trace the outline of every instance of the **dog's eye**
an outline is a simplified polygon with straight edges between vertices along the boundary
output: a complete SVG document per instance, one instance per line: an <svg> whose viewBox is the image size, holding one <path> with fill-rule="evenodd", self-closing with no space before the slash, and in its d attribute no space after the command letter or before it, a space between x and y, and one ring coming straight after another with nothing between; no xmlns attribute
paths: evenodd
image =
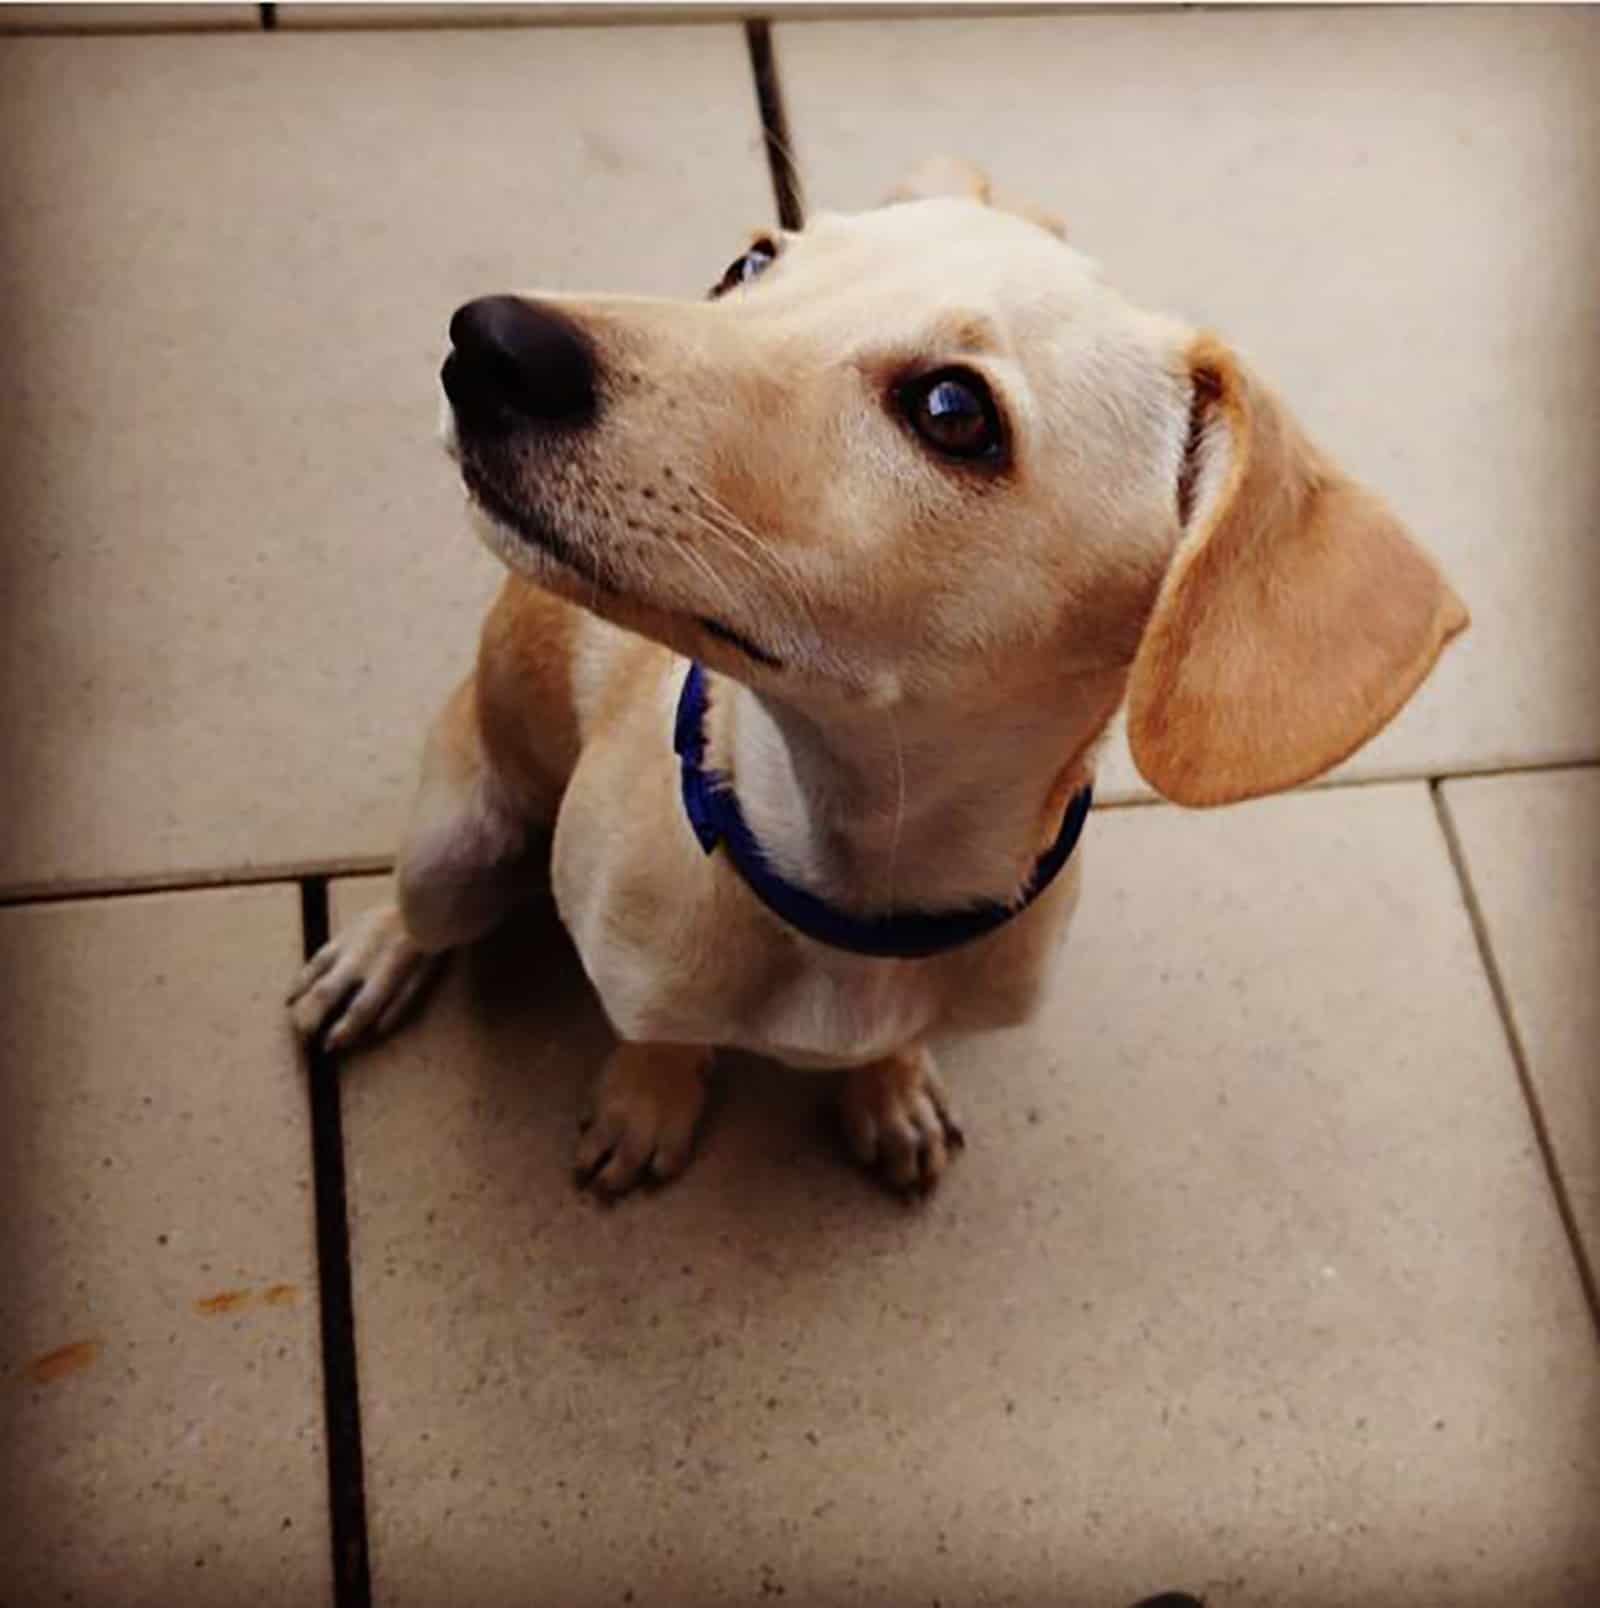
<svg viewBox="0 0 1600 1608"><path fill-rule="evenodd" d="M712 300L755 279L771 265L776 256L776 248L771 240L763 239L757 241L741 256L730 265L718 283L711 291Z"/></svg>
<svg viewBox="0 0 1600 1608"><path fill-rule="evenodd" d="M909 384L901 391L901 405L910 423L923 440L944 455L962 459L998 458L1002 445L1002 432L997 408L985 383L967 370L949 369L935 372Z"/></svg>

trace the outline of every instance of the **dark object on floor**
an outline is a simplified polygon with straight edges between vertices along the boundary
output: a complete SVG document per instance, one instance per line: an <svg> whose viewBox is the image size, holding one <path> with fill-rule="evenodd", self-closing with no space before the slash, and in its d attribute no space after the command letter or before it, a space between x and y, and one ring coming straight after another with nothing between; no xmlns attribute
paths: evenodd
<svg viewBox="0 0 1600 1608"><path fill-rule="evenodd" d="M1141 1600L1131 1608L1206 1608L1202 1599L1183 1592L1166 1592Z"/></svg>

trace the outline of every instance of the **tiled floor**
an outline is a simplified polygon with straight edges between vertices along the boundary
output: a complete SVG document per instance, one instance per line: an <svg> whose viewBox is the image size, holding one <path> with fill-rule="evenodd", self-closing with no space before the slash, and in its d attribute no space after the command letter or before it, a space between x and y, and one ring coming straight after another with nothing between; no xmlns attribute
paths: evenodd
<svg viewBox="0 0 1600 1608"><path fill-rule="evenodd" d="M0 1328L6 1351L0 1446L4 1448L0 1597L8 1607L61 1602L149 1604L259 1601L330 1602L310 1141L297 1053L282 1016L280 980L301 950L299 901L292 887L274 886L15 907L0 911L0 971L6 993L0 1040L5 1076L0 1168L10 1199L0 1224Z"/></svg>
<svg viewBox="0 0 1600 1608"><path fill-rule="evenodd" d="M1383 488L1444 558L1476 625L1414 707L1331 787L1214 815L1108 808L1091 825L1086 899L1047 1012L1028 1030L948 1048L972 1143L937 1197L913 1213L880 1198L837 1160L816 1117L821 1083L733 1066L696 1168L674 1189L605 1213L573 1195L567 1172L580 1087L610 1040L569 949L541 912L457 967L412 1032L340 1070L358 1398L342 1394L341 1218L314 1212L313 1147L337 1200L331 1084L314 1109L278 1000L330 875L379 866L392 850L422 723L467 659L493 571L461 529L449 472L432 447L432 373L449 307L479 289L534 283L697 294L775 205L741 26L423 28L251 30L248 8L154 35L110 6L72 32L1 10L0 111L0 329L16 381L0 390L0 894L0 1166L11 1195L0 1233L0 1605L364 1602L407 1604L795 1603L1113 1608L1182 1588L1213 1608L1584 1607L1600 1599L1600 1374L1592 1269L1600 1259L1600 650L1589 620L1596 589L1600 17L1535 10L1213 12L777 24L772 41L800 176L813 206L869 204L930 143L963 148L1067 219L1129 289L1217 326L1248 349L1332 450ZM379 878L335 876L335 920L378 895ZM1114 752L1108 794L1140 791Z"/></svg>

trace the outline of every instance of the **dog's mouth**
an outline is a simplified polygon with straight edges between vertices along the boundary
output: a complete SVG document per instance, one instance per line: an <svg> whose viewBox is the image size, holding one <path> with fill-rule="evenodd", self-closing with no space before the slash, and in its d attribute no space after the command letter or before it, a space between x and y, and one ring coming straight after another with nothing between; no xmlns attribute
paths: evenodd
<svg viewBox="0 0 1600 1608"><path fill-rule="evenodd" d="M498 525L526 544L541 551L598 591L619 599L629 596L596 562L545 521L531 511L512 502L478 466L465 456L459 457L462 479L472 500ZM726 623L708 616L693 615L694 622L713 637L729 645L759 665L772 669L783 669L783 661ZM660 606L633 598L653 609Z"/></svg>

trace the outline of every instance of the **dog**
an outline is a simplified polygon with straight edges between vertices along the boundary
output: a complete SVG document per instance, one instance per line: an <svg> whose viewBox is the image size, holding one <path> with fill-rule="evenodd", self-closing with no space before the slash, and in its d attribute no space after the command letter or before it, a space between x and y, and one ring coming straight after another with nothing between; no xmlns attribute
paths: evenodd
<svg viewBox="0 0 1600 1608"><path fill-rule="evenodd" d="M392 902L359 919L308 962L289 1000L297 1029L339 1051L388 1030L417 998L444 953L485 935L544 876L619 1043L600 1072L576 1157L579 1181L605 1197L678 1174L690 1158L718 1046L842 1074L839 1111L854 1155L898 1191L927 1190L963 1139L928 1046L933 1034L1014 1025L1036 1009L1077 897L1095 751L1119 707L1138 770L1165 799L1201 808L1295 787L1344 760L1398 712L1469 617L1438 567L1387 508L1314 447L1272 393L1220 339L1128 304L1046 215L998 203L977 169L936 161L875 210L757 235L703 302L617 297L485 296L453 315L443 425L481 537L510 572L483 628L475 668L431 727Z"/></svg>

